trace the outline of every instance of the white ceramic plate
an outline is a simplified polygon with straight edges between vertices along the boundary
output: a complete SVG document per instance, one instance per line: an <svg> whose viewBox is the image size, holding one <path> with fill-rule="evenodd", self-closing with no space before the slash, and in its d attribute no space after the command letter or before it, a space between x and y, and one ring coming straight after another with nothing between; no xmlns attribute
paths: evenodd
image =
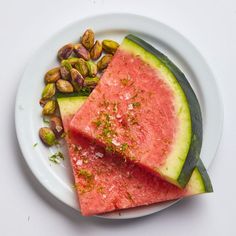
<svg viewBox="0 0 236 236"><path fill-rule="evenodd" d="M204 130L203 144L201 157L207 168L213 159L220 139L223 120L223 111L217 86L213 75L205 61L193 45L185 38L177 32L164 24L148 18L136 15L126 14L110 14L97 16L84 19L67 26L44 43L34 55L26 68L21 82L19 88L16 100L15 115L16 127L18 140L25 159L28 165L36 177L47 190L67 205L68 205L78 210L78 206L76 196L72 187L73 179L69 163L68 158L60 165L55 165L49 162L48 157L55 152L54 148L48 149L41 143L38 137L38 132L39 128L45 125L42 120L41 115L41 108L38 103L44 85L43 80L45 72L57 65L56 54L58 49L63 45L69 42L77 42L85 29L91 28L95 31L97 39L103 39L108 38L116 40L120 42L124 36L130 33L137 35L154 46L168 56L185 74L197 95L202 109ZM110 213L102 216L108 218L133 218L147 215L165 209L177 201L159 204L127 210L120 212ZM33 147L34 143L38 143L37 147Z"/></svg>

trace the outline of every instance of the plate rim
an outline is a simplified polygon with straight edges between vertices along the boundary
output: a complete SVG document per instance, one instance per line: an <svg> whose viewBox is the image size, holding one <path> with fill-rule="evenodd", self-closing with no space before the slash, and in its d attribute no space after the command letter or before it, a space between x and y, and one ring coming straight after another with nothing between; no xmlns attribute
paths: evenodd
<svg viewBox="0 0 236 236"><path fill-rule="evenodd" d="M15 126L17 139L24 159L27 165L32 173L44 188L58 200L64 204L80 212L79 209L75 209L72 205L64 201L61 197L57 195L55 191L49 187L47 183L41 179L38 173L35 168L31 164L27 154L26 148L21 138L21 133L19 125L20 113L18 107L18 102L21 92L21 88L24 82L24 77L32 59L39 53L41 49L45 46L52 40L60 35L64 31L68 28L79 24L79 22L98 18L118 16L123 17L141 18L151 23L158 24L167 29L173 33L179 36L189 44L198 56L204 63L214 79L210 82L213 82L215 87L215 92L218 98L218 108L220 112L219 117L220 122L217 144L215 148L215 151L210 163L212 163L219 147L220 141L222 137L224 118L223 102L219 87L217 77L213 72L207 61L204 57L191 41L172 27L162 22L151 17L146 16L141 14L128 13L116 12L111 13L102 13L86 16L69 23L60 28L49 37L44 40L33 52L30 56L28 62L25 67L23 73L19 82L16 96L15 101ZM100 215L96 215L96 217L111 219L126 219L137 218L149 215L163 210L174 204L180 200L174 200L166 204L164 208L157 211L149 212L146 214L138 214L135 216L129 216L125 217L115 216L110 217ZM207 168L209 169L210 164Z"/></svg>

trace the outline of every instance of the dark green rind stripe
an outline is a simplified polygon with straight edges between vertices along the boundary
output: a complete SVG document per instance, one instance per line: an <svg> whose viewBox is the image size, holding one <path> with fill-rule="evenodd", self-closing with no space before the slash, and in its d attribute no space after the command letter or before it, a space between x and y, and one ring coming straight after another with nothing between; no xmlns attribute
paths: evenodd
<svg viewBox="0 0 236 236"><path fill-rule="evenodd" d="M185 187L188 182L195 167L199 159L201 149L202 141L202 119L200 106L198 102L197 98L194 92L185 76L178 67L173 64L166 56L150 45L141 39L131 34L127 36L126 35L126 39L130 40L137 44L156 57L169 69L176 78L184 92L189 104L191 117L192 127L192 132L191 145L186 159L184 165L178 178L178 182L180 186Z"/></svg>
<svg viewBox="0 0 236 236"><path fill-rule="evenodd" d="M197 168L201 176L202 180L204 184L205 190L205 192L213 192L213 188L211 182L211 181L207 172L205 168L203 163L202 162L200 158L197 164Z"/></svg>

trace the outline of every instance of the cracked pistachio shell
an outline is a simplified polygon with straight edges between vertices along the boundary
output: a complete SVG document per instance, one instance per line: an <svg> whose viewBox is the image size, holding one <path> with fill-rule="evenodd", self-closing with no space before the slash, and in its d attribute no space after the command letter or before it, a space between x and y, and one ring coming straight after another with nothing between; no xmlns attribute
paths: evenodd
<svg viewBox="0 0 236 236"><path fill-rule="evenodd" d="M108 53L114 54L119 46L120 45L116 42L112 40L103 40L102 42L102 46L105 52L106 51Z"/></svg>
<svg viewBox="0 0 236 236"><path fill-rule="evenodd" d="M44 100L52 98L55 94L56 90L55 83L48 83L44 88L42 94L42 99L46 99Z"/></svg>
<svg viewBox="0 0 236 236"><path fill-rule="evenodd" d="M93 47L94 43L94 39L95 37L94 33L91 29L87 29L84 33L82 37L81 38L81 42L84 47L89 50Z"/></svg>
<svg viewBox="0 0 236 236"><path fill-rule="evenodd" d="M68 81L60 79L60 81L59 79L56 83L57 90L63 93L71 93L73 92L73 88L72 84Z"/></svg>
<svg viewBox="0 0 236 236"><path fill-rule="evenodd" d="M42 141L45 145L50 146L54 145L56 142L56 137L52 130L50 128L46 127L41 127L43 128L40 128L39 132L39 136Z"/></svg>
<svg viewBox="0 0 236 236"><path fill-rule="evenodd" d="M92 48L90 52L91 59L96 60L101 56L102 52L102 44L97 40Z"/></svg>

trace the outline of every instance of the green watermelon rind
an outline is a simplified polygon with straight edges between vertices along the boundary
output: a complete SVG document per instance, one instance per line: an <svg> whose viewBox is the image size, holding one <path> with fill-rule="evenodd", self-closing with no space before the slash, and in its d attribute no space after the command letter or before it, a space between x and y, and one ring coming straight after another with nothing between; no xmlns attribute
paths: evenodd
<svg viewBox="0 0 236 236"><path fill-rule="evenodd" d="M193 172L194 175L195 173L196 178L195 182L190 183L191 186L189 190L191 193L196 194L211 192L213 191L213 190L210 179L206 170L203 163L202 162L200 158L199 160L196 167ZM57 99L59 106L62 118L62 119L68 116L73 115L74 115L77 110L83 105L87 98L88 97L82 96L78 96L70 97L63 95L58 98Z"/></svg>
<svg viewBox="0 0 236 236"><path fill-rule="evenodd" d="M174 76L184 92L188 102L190 111L192 127L191 144L186 158L183 166L179 174L177 181L180 186L183 187L187 184L196 165L197 165L200 155L201 148L202 142L202 119L200 106L196 96L192 88L184 74L181 71L169 58L149 44L143 40L131 34L124 38L128 40L141 47L146 51L155 56Z"/></svg>

